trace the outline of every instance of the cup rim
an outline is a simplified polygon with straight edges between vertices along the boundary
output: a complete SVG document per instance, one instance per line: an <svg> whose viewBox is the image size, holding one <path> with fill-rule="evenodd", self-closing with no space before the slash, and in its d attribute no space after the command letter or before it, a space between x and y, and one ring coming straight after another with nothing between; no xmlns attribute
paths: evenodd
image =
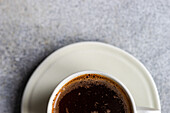
<svg viewBox="0 0 170 113"><path fill-rule="evenodd" d="M65 78L58 83L58 84L53 91L50 97L48 102L47 113L52 113L52 107L53 101L56 96L56 95L61 88L67 83L71 80L79 76L86 74L97 74L102 75L110 79L111 79L121 86L125 91L129 97L130 100L132 105L133 112L136 113L136 107L135 102L129 90L128 89L122 82L112 75L104 72L96 71L79 71L81 72L77 72L70 75Z"/></svg>

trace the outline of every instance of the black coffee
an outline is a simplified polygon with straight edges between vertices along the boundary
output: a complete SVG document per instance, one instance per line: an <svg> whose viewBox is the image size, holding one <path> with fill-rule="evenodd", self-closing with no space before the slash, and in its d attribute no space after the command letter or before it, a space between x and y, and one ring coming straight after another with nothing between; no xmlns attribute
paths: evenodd
<svg viewBox="0 0 170 113"><path fill-rule="evenodd" d="M132 113L131 103L130 102L128 97L124 91L120 86L111 80L103 76L96 74L85 74L74 79L67 83L59 92L56 96L53 103L53 109L52 113Z"/></svg>

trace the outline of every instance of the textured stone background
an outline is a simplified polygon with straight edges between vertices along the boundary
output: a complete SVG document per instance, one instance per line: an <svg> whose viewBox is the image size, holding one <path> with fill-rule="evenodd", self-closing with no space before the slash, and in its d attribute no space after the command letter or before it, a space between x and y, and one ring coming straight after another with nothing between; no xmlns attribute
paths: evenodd
<svg viewBox="0 0 170 113"><path fill-rule="evenodd" d="M160 96L162 109L162 113L170 113L170 0L11 0L0 0L0 113L20 113L20 107L21 97L27 81L35 69L44 58L57 49L72 43L83 41L98 41L108 43L118 47L130 53L142 62L151 73L156 83Z"/></svg>

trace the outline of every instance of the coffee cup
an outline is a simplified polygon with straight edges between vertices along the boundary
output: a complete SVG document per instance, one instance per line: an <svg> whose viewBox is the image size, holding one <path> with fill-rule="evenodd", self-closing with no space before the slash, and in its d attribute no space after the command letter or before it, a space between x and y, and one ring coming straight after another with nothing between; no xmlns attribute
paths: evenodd
<svg viewBox="0 0 170 113"><path fill-rule="evenodd" d="M113 75L97 71L81 71L83 72L78 72L73 74L69 76L59 83L55 89L54 90L49 100L48 106L47 109L47 113L63 113L63 112L67 113L71 112L78 113L82 110L82 111L92 113L96 113L100 112L107 113L115 113L119 112L119 113L123 112L128 113L161 113L157 110L155 110L144 108L138 109L135 104L135 102L130 92L126 86L119 80L113 76Z"/></svg>

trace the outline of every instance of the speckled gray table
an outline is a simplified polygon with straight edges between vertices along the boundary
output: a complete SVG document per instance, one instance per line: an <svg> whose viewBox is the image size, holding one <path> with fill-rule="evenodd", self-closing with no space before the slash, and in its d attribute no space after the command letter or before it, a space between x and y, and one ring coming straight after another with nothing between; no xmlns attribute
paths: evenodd
<svg viewBox="0 0 170 113"><path fill-rule="evenodd" d="M55 0L4 0L0 0L0 113L19 113L22 94L28 80L34 70L44 58L57 49L69 44L81 41L99 41L111 44L120 48L130 53L142 62L151 73L156 83L160 96L162 109L162 113L170 113L170 0Z"/></svg>

